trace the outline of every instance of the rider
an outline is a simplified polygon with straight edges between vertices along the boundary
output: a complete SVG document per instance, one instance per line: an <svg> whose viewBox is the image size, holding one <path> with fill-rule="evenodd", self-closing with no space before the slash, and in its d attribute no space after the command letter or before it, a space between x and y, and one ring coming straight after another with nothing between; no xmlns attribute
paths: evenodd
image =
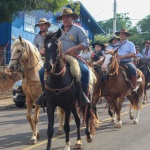
<svg viewBox="0 0 150 150"><path fill-rule="evenodd" d="M106 52L108 50L116 50L118 48L119 44L118 42L120 41L120 38L119 38L115 36L113 37L109 40L110 45L106 48Z"/></svg>
<svg viewBox="0 0 150 150"><path fill-rule="evenodd" d="M81 81L82 87L82 89L80 84L79 86L79 90L81 93L80 99L78 96L78 102L80 106L83 105L87 104L85 103L90 103L87 97L86 96L88 92L89 80L90 75L89 72L88 66L82 61L79 58L79 56L84 49L88 47L89 47L89 39L87 35L87 34L83 28L75 24L74 21L75 20L79 18L80 17L69 8L65 8L60 16L57 17L57 20L62 20L63 26L62 24L61 30L62 28L62 35L60 39L60 40L62 44L62 49L65 54L73 56L75 55L78 57L76 57L79 64L81 70L82 76Z"/></svg>
<svg viewBox="0 0 150 150"><path fill-rule="evenodd" d="M90 102L86 95L87 95L88 92L89 78L90 77L89 70L86 64L84 63L79 59L78 59L80 54L82 50L89 46L89 39L84 29L81 27L75 24L74 25L74 20L78 19L79 16L75 13L74 14L70 8L65 8L62 13L62 15L57 17L58 20L62 20L63 24L61 28L62 30L62 35L60 39L62 44L62 49L65 54L73 56L77 55L77 60L79 64L81 70L82 76L81 81L82 85L80 84L78 84L78 94L77 92L78 100L78 104L81 106L83 106L90 103ZM41 105L42 101L42 95L41 95L36 102L37 104ZM44 72L43 74L43 82L44 80Z"/></svg>
<svg viewBox="0 0 150 150"><path fill-rule="evenodd" d="M136 91L137 81L137 73L135 65L132 63L134 56L135 58L136 53L135 46L132 42L127 39L127 38L132 35L125 29L121 29L120 31L114 33L121 38L120 39L119 45L120 43L120 46L119 46L117 58L119 62L120 60L120 64L126 65L128 67L131 74L132 91L133 92L138 92Z"/></svg>
<svg viewBox="0 0 150 150"><path fill-rule="evenodd" d="M39 27L40 31L39 32L35 37L33 41L33 43L38 49L41 55L41 56L45 56L44 55L45 52L43 43L47 32L48 32L48 29L51 25L51 23L46 20L48 19L44 18L40 18L38 22L35 26L35 27ZM44 67L42 67L39 71L40 78L42 86L43 91L44 89Z"/></svg>
<svg viewBox="0 0 150 150"><path fill-rule="evenodd" d="M142 54L143 58L148 59L150 59L150 41L148 40L147 40L142 44L145 44L145 48L142 50Z"/></svg>

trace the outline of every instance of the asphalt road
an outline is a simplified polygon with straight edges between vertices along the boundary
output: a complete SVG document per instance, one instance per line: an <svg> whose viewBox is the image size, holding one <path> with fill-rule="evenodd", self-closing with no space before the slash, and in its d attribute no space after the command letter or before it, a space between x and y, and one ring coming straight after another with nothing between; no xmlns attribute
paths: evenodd
<svg viewBox="0 0 150 150"><path fill-rule="evenodd" d="M133 124L133 120L129 120L128 109L128 101L123 102L122 117L123 126L120 130L113 127L114 123L111 123L110 118L107 112L107 109L104 109L105 105L105 100L102 104L98 104L98 112L100 118L103 122L99 129L97 129L97 133L94 137L92 143L87 143L85 139L84 127L81 128L82 142L83 142L82 149L87 150L130 150L128 149L135 150L150 150L150 141L149 143L150 137L150 103L145 104L141 110L140 115L139 123L137 125ZM12 109L8 109L0 112L0 149L11 150L45 150L46 148L47 137L46 133L47 127L47 117L46 112L45 114L41 108L41 110L39 119L39 123L38 127L40 132L41 137L39 141L38 141L36 145L30 145L31 130L29 125L25 116L26 108L19 109L17 108ZM52 148L54 150L63 150L65 143L65 136L64 134L60 136L56 134L58 126L57 119L56 117L55 122L55 132L53 137ZM76 142L76 127L73 119L70 124L71 128L70 138L71 144L71 150ZM134 113L135 115L135 110Z"/></svg>

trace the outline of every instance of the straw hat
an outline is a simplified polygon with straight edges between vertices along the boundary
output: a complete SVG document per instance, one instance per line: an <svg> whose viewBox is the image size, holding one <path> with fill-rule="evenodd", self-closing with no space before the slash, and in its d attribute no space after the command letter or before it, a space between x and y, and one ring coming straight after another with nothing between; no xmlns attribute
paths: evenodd
<svg viewBox="0 0 150 150"><path fill-rule="evenodd" d="M150 45L150 41L148 40L146 40L143 44L149 43Z"/></svg>
<svg viewBox="0 0 150 150"><path fill-rule="evenodd" d="M135 49L139 50L140 49L139 46L135 46Z"/></svg>
<svg viewBox="0 0 150 150"><path fill-rule="evenodd" d="M40 19L36 25L35 23L35 26L39 26L41 24L48 24L48 27L52 26L51 25L51 23L46 20L48 19L44 18L40 18Z"/></svg>
<svg viewBox="0 0 150 150"><path fill-rule="evenodd" d="M80 16L75 13L69 8L65 8L60 16L57 17L57 20L62 20L62 16L64 16L71 15L73 18L75 20L79 18L79 17Z"/></svg>
<svg viewBox="0 0 150 150"><path fill-rule="evenodd" d="M122 29L119 31L115 32L115 33L118 37L120 33L126 33L127 37L131 36L131 35L126 29Z"/></svg>

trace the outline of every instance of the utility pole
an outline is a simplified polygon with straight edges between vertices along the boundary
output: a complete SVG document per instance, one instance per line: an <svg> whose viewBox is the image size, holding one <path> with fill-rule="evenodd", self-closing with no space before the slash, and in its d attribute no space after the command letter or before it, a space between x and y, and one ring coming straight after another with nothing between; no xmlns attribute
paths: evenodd
<svg viewBox="0 0 150 150"><path fill-rule="evenodd" d="M116 0L114 0L114 10L113 23L113 37L115 35L116 29Z"/></svg>

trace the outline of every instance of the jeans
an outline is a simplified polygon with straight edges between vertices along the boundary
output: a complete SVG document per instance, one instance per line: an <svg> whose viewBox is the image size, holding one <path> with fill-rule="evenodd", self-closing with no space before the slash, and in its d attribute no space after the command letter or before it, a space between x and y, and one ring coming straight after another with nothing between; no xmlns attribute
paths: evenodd
<svg viewBox="0 0 150 150"><path fill-rule="evenodd" d="M131 76L137 76L137 71L135 65L130 61L121 61L120 64L126 65L128 67L131 74Z"/></svg>
<svg viewBox="0 0 150 150"><path fill-rule="evenodd" d="M44 65L39 71L39 73L41 84L44 84Z"/></svg>

